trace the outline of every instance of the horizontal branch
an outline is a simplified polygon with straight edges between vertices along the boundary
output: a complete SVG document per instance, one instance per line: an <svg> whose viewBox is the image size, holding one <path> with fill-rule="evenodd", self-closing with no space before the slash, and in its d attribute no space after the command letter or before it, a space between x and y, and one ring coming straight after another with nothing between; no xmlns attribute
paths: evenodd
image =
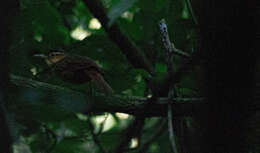
<svg viewBox="0 0 260 153"><path fill-rule="evenodd" d="M197 112L200 112L206 105L206 101L202 98L175 98L171 101L167 98L159 98L157 101L153 102L148 98L131 96L111 95L105 95L101 93L93 92L95 93L85 93L54 85L37 81L19 76L14 75L10 75L10 80L12 84L19 88L26 88L33 89L34 92L46 92L49 98L53 99L52 103L71 111L79 113L86 113L115 112L128 113L126 114L138 115L140 114L148 117L153 116L163 116L167 115L167 103L170 102L172 106L174 115L177 116L191 115ZM71 101L63 101L62 98L56 98L62 96L69 100ZM43 98L39 97L38 101L40 102ZM74 107L78 104L82 107ZM145 109L148 107L145 107L149 105L149 109ZM28 98L27 101L31 101ZM35 99L32 100L35 101Z"/></svg>

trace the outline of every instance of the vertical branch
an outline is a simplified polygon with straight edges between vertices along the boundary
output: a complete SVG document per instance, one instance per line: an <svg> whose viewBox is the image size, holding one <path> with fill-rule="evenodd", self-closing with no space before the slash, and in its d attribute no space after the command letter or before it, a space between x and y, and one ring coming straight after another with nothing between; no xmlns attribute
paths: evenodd
<svg viewBox="0 0 260 153"><path fill-rule="evenodd" d="M166 61L168 74L170 78L172 78L174 77L172 57L173 50L175 47L173 43L171 43L168 32L167 27L167 26L164 19L162 19L159 23L159 25L161 33L162 41L165 48L166 57L165 58ZM171 146L174 153L178 153L177 149L177 145L176 145L174 132L173 127L173 126L172 107L170 103L168 103L168 123L169 137ZM174 99L174 85L175 87L174 83L170 88L168 92L168 98L172 99L173 97Z"/></svg>
<svg viewBox="0 0 260 153"><path fill-rule="evenodd" d="M170 40L169 37L168 33L167 26L164 19L163 19L159 22L159 26L160 28L162 41L166 51L165 52L165 57L167 68L167 69L169 76L173 75L172 58L173 46L175 45L172 45Z"/></svg>
<svg viewBox="0 0 260 153"><path fill-rule="evenodd" d="M87 122L90 128L90 132L92 136L92 138L94 142L98 147L101 153L106 153L105 149L104 149L99 140L96 133L94 131L94 126L90 119L88 119Z"/></svg>
<svg viewBox="0 0 260 153"><path fill-rule="evenodd" d="M144 124L145 118L141 116L142 117L136 117L134 121L131 124L126 130L126 132L125 132L123 137L122 140L119 145L115 150L114 152L117 153L122 153L127 151L128 150L128 146L132 138L133 138L139 135L143 128Z"/></svg>
<svg viewBox="0 0 260 153"><path fill-rule="evenodd" d="M11 35L12 33L10 28L12 23L12 20L17 12L19 5L18 1L13 0L9 0L4 3L1 4L0 13L1 23L2 27L0 31L0 40L1 44L0 49L0 62L1 60L0 71L1 75L0 76L0 136L1 142L0 144L1 152L6 153L11 153L12 151L12 139L8 122L11 119L8 119L8 112L6 109L6 105L8 101L8 91L9 81L8 60L8 51L11 45Z"/></svg>
<svg viewBox="0 0 260 153"><path fill-rule="evenodd" d="M172 149L174 153L178 153L177 148L177 146L175 140L175 136L173 126L173 122L172 111L172 107L170 103L168 103L168 114L167 112L168 123L169 139L171 143L170 143L172 147ZM174 90L173 89L170 91L168 96L172 97L174 93Z"/></svg>

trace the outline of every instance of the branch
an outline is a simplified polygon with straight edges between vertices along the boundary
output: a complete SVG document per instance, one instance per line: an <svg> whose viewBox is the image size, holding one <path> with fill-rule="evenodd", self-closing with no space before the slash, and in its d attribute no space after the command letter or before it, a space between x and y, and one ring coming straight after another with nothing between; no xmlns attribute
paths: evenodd
<svg viewBox="0 0 260 153"><path fill-rule="evenodd" d="M15 17L17 16L20 9L19 2L19 1L14 0L10 0L3 3L1 4L0 8L1 12L0 14L1 22L1 26L4 28L1 28L0 33L0 42L2 43L0 47L0 61L1 59L0 71L1 75L0 76L0 126L0 138L1 142L0 144L1 152L6 153L12 153L13 143L14 142L13 137L15 133L13 133L12 128L16 129L16 127L12 127L11 123L12 119L6 107L6 104L8 104L9 100L8 94L9 90L8 91L9 81L9 50L11 47L13 43L12 35L13 36L15 35L14 24L17 18Z"/></svg>
<svg viewBox="0 0 260 153"><path fill-rule="evenodd" d="M43 124L42 125L43 127L47 133L48 134L50 134L53 139L54 143L53 141L53 145L52 143L51 145L46 151L47 153L51 153L54 149L56 147L57 143L58 142L56 133L50 129L49 129L47 125Z"/></svg>
<svg viewBox="0 0 260 153"><path fill-rule="evenodd" d="M165 62L166 60L167 69L169 77L172 77L173 73L173 66L172 68L173 64L172 59L173 48L175 48L173 44L171 42L169 38L167 27L167 26L164 19L162 19L159 23L160 30L163 44L165 48Z"/></svg>
<svg viewBox="0 0 260 153"><path fill-rule="evenodd" d="M169 105L168 108L168 127L169 135L170 143L172 147L172 149L174 153L178 153L177 148L177 146L175 140L176 139L174 134L173 125L172 109L171 105Z"/></svg>
<svg viewBox="0 0 260 153"><path fill-rule="evenodd" d="M117 148L116 149L115 153L119 153L128 152L128 146L132 138L133 138L140 134L143 128L144 124L145 118L141 117L136 117L134 121L131 124L126 130L121 142Z"/></svg>
<svg viewBox="0 0 260 153"><path fill-rule="evenodd" d="M174 78L172 77L165 78L167 79L164 81L169 83L167 84L162 84L159 88L164 90L160 91L162 93L167 93L170 87L175 85L175 84L180 82L184 75L185 75L190 72L191 72L192 69L199 64L201 64L203 61L203 54L200 50L191 54L189 58L186 58L188 59L184 61L184 64L180 65L179 69L173 74Z"/></svg>
<svg viewBox="0 0 260 153"><path fill-rule="evenodd" d="M88 118L87 122L90 128L90 132L92 136L92 138L94 142L98 147L101 153L106 153L105 149L104 149L99 140L96 133L94 131L94 126L91 120L89 119Z"/></svg>
<svg viewBox="0 0 260 153"><path fill-rule="evenodd" d="M186 0L186 2L188 9L193 21L195 24L196 25L198 25L198 21L196 17L192 8L192 4L191 4L190 0Z"/></svg>
<svg viewBox="0 0 260 153"><path fill-rule="evenodd" d="M145 142L140 145L140 147L138 147L137 151L134 152L142 153L146 152L147 148L159 137L160 137L167 127L167 123L166 120L162 120L162 122L160 122L160 126L155 128L158 129L152 134L150 138L148 138Z"/></svg>
<svg viewBox="0 0 260 153"><path fill-rule="evenodd" d="M145 117L160 116L165 116L167 115L166 111L167 103L170 102L173 108L173 114L176 116L187 116L195 114L193 113L198 113L202 110L206 108L207 104L205 98L175 98L172 100L163 97L158 99L157 101L151 102L149 98L139 97L134 97L115 95L106 95L99 93L92 93L91 95L86 93L80 92L54 85L37 81L19 76L14 75L10 75L10 80L12 84L19 88L24 88L33 89L32 92L41 93L42 94L36 94L39 96L38 103L46 103L42 99L47 96L52 98L52 103L64 108L64 109L79 113L93 113L108 112L112 113L117 112L125 113L135 115L141 115ZM66 99L70 99L71 103L67 101L62 101L62 98L56 98L64 95ZM25 99L29 102L31 101L35 102L35 99ZM146 105L150 105L149 110L145 109ZM79 105L81 107L75 107ZM45 93L43 94L41 92Z"/></svg>
<svg viewBox="0 0 260 153"><path fill-rule="evenodd" d="M173 66L172 55L174 49L176 49L173 43L170 42L167 26L164 19L162 19L159 24L161 32L162 40L162 41L166 50L166 62L168 74L170 78L174 78ZM172 108L171 104L169 102L168 104L168 123L169 137L171 146L174 153L178 153L177 149L177 145L176 145L174 132L173 125ZM175 94L175 84L172 84L172 87L169 89L168 94L168 98L170 99L174 98Z"/></svg>
<svg viewBox="0 0 260 153"><path fill-rule="evenodd" d="M116 23L111 26L108 25L109 19L107 15L104 7L101 1L99 0L83 0L86 6L93 15L95 17L101 22L103 28L104 28L107 33L109 37L121 50L126 56L128 60L134 67L138 68L142 68L152 74L153 72L153 68L151 64L147 59L145 55L130 41L126 35L122 33L119 27Z"/></svg>
<svg viewBox="0 0 260 153"><path fill-rule="evenodd" d="M191 58L191 55L190 54L183 51L179 49L175 48L174 44L172 42L172 46L173 50L172 49L173 54L175 54L181 56L185 58Z"/></svg>
<svg viewBox="0 0 260 153"><path fill-rule="evenodd" d="M97 136L101 134L103 132L104 126L108 117L108 115L106 112L104 120L103 120L101 124L100 122L100 128L99 128L97 133L96 134Z"/></svg>

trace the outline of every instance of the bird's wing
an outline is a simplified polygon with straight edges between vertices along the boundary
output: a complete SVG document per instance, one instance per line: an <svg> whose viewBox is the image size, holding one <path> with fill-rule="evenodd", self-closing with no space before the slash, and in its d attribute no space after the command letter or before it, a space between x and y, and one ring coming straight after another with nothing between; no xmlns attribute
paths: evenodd
<svg viewBox="0 0 260 153"><path fill-rule="evenodd" d="M103 75L104 75L104 73L100 66L96 64L93 60L87 57L75 56L68 56L70 57L66 57L57 63L56 62L56 67L59 69L75 72L76 71L90 70L94 70L98 72Z"/></svg>
<svg viewBox="0 0 260 153"><path fill-rule="evenodd" d="M85 71L91 79L93 82L94 80L94 82L98 88L106 93L111 94L114 92L113 90L107 82L106 82L101 74L96 72L97 71L89 70L87 71Z"/></svg>

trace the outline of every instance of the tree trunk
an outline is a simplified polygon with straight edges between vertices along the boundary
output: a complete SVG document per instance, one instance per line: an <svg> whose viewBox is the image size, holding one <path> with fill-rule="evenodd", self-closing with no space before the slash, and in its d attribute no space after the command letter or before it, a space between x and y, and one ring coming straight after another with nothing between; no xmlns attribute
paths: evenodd
<svg viewBox="0 0 260 153"><path fill-rule="evenodd" d="M205 153L246 153L251 151L248 142L249 120L252 113L250 111L250 107L253 103L253 90L255 71L255 67L258 56L254 44L258 41L256 31L259 31L259 26L255 19L260 18L259 13L257 14L257 8L253 1L242 0L218 1L214 1L202 0L201 4L201 13L199 17L201 36L201 45L202 57L205 61L204 66L205 70L207 94L206 92L205 94L208 98L210 104L206 113L202 115L201 122L202 131L203 135L201 148L198 152Z"/></svg>
<svg viewBox="0 0 260 153"><path fill-rule="evenodd" d="M7 116L7 112L5 108L5 106L8 100L7 93L8 95L7 87L8 89L8 75L9 77L8 70L8 50L10 46L11 40L10 41L11 31L10 27L11 27L12 20L15 14L19 7L18 6L18 2L14 0L8 0L10 1L6 1L1 4L0 14L1 24L0 40L1 44L0 51L0 62L1 60L0 69L0 120L0 137L1 141L0 146L0 152L5 153L12 153L11 144L12 141L8 125Z"/></svg>

